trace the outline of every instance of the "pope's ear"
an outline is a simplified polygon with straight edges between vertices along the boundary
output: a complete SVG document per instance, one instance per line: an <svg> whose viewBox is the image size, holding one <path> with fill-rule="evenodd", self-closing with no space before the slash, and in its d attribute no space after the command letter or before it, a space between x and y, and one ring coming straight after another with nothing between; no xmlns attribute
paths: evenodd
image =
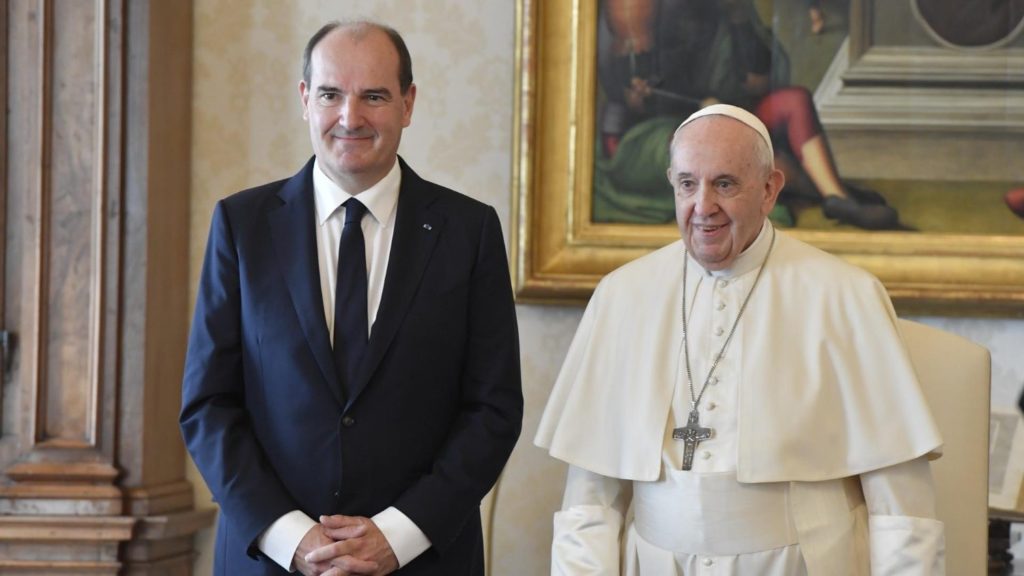
<svg viewBox="0 0 1024 576"><path fill-rule="evenodd" d="M785 175L780 169L773 169L769 175L766 185L767 198L773 203L777 200L778 196L785 184Z"/></svg>
<svg viewBox="0 0 1024 576"><path fill-rule="evenodd" d="M770 173L765 183L765 194L763 198L761 209L764 216L768 215L774 207L778 198L779 194L785 183L785 177L781 170L773 169Z"/></svg>

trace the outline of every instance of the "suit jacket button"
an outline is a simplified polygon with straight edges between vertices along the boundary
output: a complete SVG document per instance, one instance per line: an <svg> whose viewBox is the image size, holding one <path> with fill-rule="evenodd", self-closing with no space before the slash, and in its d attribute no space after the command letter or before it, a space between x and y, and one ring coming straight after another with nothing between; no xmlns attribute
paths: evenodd
<svg viewBox="0 0 1024 576"><path fill-rule="evenodd" d="M340 491L334 491L333 494L334 497L337 498L340 496Z"/></svg>
<svg viewBox="0 0 1024 576"><path fill-rule="evenodd" d="M351 427L355 425L356 421L353 417L349 416L344 416L341 421L343 426L346 427Z"/></svg>

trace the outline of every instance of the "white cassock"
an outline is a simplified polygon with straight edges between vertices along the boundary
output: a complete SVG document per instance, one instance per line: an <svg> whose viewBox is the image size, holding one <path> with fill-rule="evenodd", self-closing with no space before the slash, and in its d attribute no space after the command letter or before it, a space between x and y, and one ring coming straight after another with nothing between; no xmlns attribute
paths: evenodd
<svg viewBox="0 0 1024 576"><path fill-rule="evenodd" d="M691 471L681 471L684 447L671 433L686 424L691 400L683 361L681 308L684 247L681 240L624 266L603 278L586 310L543 415L535 443L570 465L562 510L556 514L551 573L573 575L809 575L814 576L944 574L943 524L935 519L934 496L928 458L940 455L941 441L895 323L895 314L883 286L867 272L774 230L767 222L755 242L726 271L708 272L691 259L688 266L687 295L691 368L698 393L776 236L766 267L700 402L700 425L714 429L713 437L698 444Z"/></svg>

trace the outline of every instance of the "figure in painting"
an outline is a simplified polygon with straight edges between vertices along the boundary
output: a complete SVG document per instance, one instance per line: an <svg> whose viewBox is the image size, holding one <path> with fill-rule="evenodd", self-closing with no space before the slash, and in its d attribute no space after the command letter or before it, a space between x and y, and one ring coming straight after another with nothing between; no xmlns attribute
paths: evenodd
<svg viewBox="0 0 1024 576"><path fill-rule="evenodd" d="M824 30L825 24L825 19L820 0L808 0L808 15L810 23L810 31L815 35L819 34Z"/></svg>
<svg viewBox="0 0 1024 576"><path fill-rule="evenodd" d="M1004 200L1007 205L1014 214L1023 219L1024 219L1024 188L1016 188L1008 191L1004 196Z"/></svg>
<svg viewBox="0 0 1024 576"><path fill-rule="evenodd" d="M664 147L680 120L698 109L714 103L734 104L755 113L770 129L778 165L785 171L788 184L771 219L782 225L795 225L795 211L809 205L819 205L827 219L868 230L900 229L898 214L878 192L856 188L841 180L808 89L788 84L789 70L786 54L757 14L751 0L603 0L603 11L609 37L600 47L599 76L605 99L599 120L600 142L595 165L594 220L647 222L668 221L672 215L672 198L661 177L669 162Z"/></svg>

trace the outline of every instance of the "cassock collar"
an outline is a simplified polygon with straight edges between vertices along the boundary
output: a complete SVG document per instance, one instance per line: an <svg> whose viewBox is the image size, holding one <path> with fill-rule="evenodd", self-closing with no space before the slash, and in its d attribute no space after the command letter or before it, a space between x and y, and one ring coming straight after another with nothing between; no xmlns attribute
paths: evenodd
<svg viewBox="0 0 1024 576"><path fill-rule="evenodd" d="M396 206L401 183L401 170L397 159L386 176L369 188L358 194L358 199L368 210L381 227L386 227L392 222L391 215ZM322 226L343 203L354 196L342 188L323 172L317 159L314 164L313 181L318 223Z"/></svg>
<svg viewBox="0 0 1024 576"><path fill-rule="evenodd" d="M730 268L719 270L707 270L688 253L691 265L701 272L703 276L718 278L732 278L737 277L757 269L763 262L771 245L772 231L772 226L769 221L765 219L762 229L751 245L737 256Z"/></svg>

